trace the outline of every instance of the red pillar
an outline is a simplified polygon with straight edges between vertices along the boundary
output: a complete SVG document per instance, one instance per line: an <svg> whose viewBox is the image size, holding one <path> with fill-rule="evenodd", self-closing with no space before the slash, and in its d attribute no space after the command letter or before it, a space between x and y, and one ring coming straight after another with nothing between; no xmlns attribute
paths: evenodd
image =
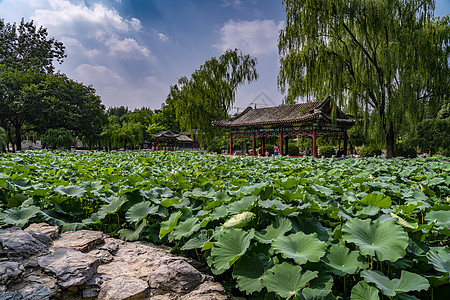
<svg viewBox="0 0 450 300"><path fill-rule="evenodd" d="M316 129L314 129L316 128L312 129L312 137L313 149L312 151L313 157L318 158L317 148L316 141L317 136L316 133Z"/></svg>
<svg viewBox="0 0 450 300"><path fill-rule="evenodd" d="M347 133L348 132L344 131L344 148L343 153L345 157L347 154L347 142L348 136L347 138Z"/></svg>
<svg viewBox="0 0 450 300"><path fill-rule="evenodd" d="M279 148L279 155L282 156L283 154L283 142L284 132L282 129L280 132L279 145L280 143Z"/></svg>
<svg viewBox="0 0 450 300"><path fill-rule="evenodd" d="M252 151L252 155L255 156L256 156L256 132L253 132L253 142L252 147L253 147Z"/></svg>
<svg viewBox="0 0 450 300"><path fill-rule="evenodd" d="M230 131L230 138L229 151L229 155L232 155L232 149L233 141L232 134Z"/></svg>
<svg viewBox="0 0 450 300"><path fill-rule="evenodd" d="M265 153L265 138L263 135L261 144L262 154L264 157Z"/></svg>

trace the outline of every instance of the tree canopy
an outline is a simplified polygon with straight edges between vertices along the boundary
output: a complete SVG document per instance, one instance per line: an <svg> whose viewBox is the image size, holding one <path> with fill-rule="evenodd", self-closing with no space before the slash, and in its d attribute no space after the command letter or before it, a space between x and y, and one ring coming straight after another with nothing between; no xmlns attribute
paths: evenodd
<svg viewBox="0 0 450 300"><path fill-rule="evenodd" d="M64 47L62 43L57 41L53 38L48 37L47 29L42 26L38 28L33 22L26 22L22 19L20 24L12 23L14 24L6 23L0 18L0 64L19 70L23 71L32 69L40 73L46 73L50 74L54 72L54 67L53 65L54 59L61 64L66 56Z"/></svg>
<svg viewBox="0 0 450 300"><path fill-rule="evenodd" d="M450 30L448 17L433 19L434 1L428 0L405 1L401 0L284 0L286 15L286 28L281 31L279 39L280 69L278 81L282 92L286 94L285 102L292 103L299 97L323 97L330 94L341 106L345 105L356 118L363 118L365 124L377 130L387 148L387 157L393 156L395 139L399 127L409 120L413 124L422 119L426 113L437 112L443 101L449 97L449 88L448 63Z"/></svg>
<svg viewBox="0 0 450 300"><path fill-rule="evenodd" d="M207 61L197 70L192 73L190 78L184 77L180 78L177 84L173 85L167 98L166 103L174 106L177 118L180 124L182 130L187 130L203 144L214 137L220 129L211 125L211 122L216 119L227 118L229 110L235 102L236 89L241 85L252 82L258 78L256 71L257 60L249 55L245 55L236 49L234 50L228 50L217 59L214 57Z"/></svg>

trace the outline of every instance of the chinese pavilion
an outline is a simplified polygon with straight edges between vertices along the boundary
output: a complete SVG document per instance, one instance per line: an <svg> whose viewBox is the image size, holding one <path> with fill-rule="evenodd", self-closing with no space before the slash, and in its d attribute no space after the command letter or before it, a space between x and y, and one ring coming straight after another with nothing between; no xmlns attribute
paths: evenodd
<svg viewBox="0 0 450 300"><path fill-rule="evenodd" d="M272 107L255 109L249 107L239 114L229 119L216 120L212 122L213 125L225 128L230 132L230 138L229 153L232 154L233 137L253 137L253 150L252 154L256 156L256 142L257 138L261 138L261 143L262 153L265 153L265 138L271 136L279 136L279 142L280 154L287 153L287 148L283 149L283 141L287 146L287 137L291 136L306 135L311 136L313 146L312 152L313 156L317 158L318 154L316 142L317 136L322 135L335 136L342 137L344 141L344 155L347 155L347 130L351 128L355 122L351 116L345 114L337 107L335 120L333 121L331 116L333 107L330 96L323 100L319 101Z"/></svg>

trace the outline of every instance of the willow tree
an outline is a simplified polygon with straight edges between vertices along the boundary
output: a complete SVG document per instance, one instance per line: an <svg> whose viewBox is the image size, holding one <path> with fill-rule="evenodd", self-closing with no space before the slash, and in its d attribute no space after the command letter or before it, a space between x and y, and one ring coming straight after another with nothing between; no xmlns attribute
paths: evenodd
<svg viewBox="0 0 450 300"><path fill-rule="evenodd" d="M382 143L386 145L388 158L393 156L395 140L401 127L407 120L411 123L422 118L426 111L437 111L439 106L449 95L448 59L449 27L449 17L433 18L434 1L428 0L284 0L286 15L286 28L281 31L279 39L280 69L278 83L282 92L286 94L285 103L293 103L297 97L322 97L329 94L342 106L347 106L357 119L362 119L383 137Z"/></svg>
<svg viewBox="0 0 450 300"><path fill-rule="evenodd" d="M238 49L233 50L228 50L217 59L214 57L207 61L191 74L191 78L183 77L179 79L178 84L173 85L167 98L166 103L175 107L176 117L180 124L181 130L189 130L193 135L202 145L206 142L210 142L220 129L211 125L212 120L227 118L228 113L235 101L236 90L239 86L257 79L256 67L257 59L247 55L243 55Z"/></svg>

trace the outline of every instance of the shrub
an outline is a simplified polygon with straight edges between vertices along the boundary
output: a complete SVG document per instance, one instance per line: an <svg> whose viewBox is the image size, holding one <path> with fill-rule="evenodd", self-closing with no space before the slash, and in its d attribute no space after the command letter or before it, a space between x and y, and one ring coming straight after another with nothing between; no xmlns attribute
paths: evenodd
<svg viewBox="0 0 450 300"><path fill-rule="evenodd" d="M69 150L73 143L73 138L70 131L66 129L62 128L58 128L60 129L51 129L47 130L45 134L42 138L47 147L52 149L56 149L60 147L63 147Z"/></svg>
<svg viewBox="0 0 450 300"><path fill-rule="evenodd" d="M331 156L336 154L336 152L333 146L324 146L319 149L319 156Z"/></svg>
<svg viewBox="0 0 450 300"><path fill-rule="evenodd" d="M407 158L413 158L417 157L417 153L415 149L411 146L406 145L403 143L399 144L396 144L394 150L395 156L399 156Z"/></svg>
<svg viewBox="0 0 450 300"><path fill-rule="evenodd" d="M362 146L359 152L359 156L362 157L368 157L377 156L381 155L382 151L378 148L373 146L369 146L363 145L365 146Z"/></svg>
<svg viewBox="0 0 450 300"><path fill-rule="evenodd" d="M294 143L289 143L288 146L288 155L291 156L298 156L299 154L299 147Z"/></svg>

